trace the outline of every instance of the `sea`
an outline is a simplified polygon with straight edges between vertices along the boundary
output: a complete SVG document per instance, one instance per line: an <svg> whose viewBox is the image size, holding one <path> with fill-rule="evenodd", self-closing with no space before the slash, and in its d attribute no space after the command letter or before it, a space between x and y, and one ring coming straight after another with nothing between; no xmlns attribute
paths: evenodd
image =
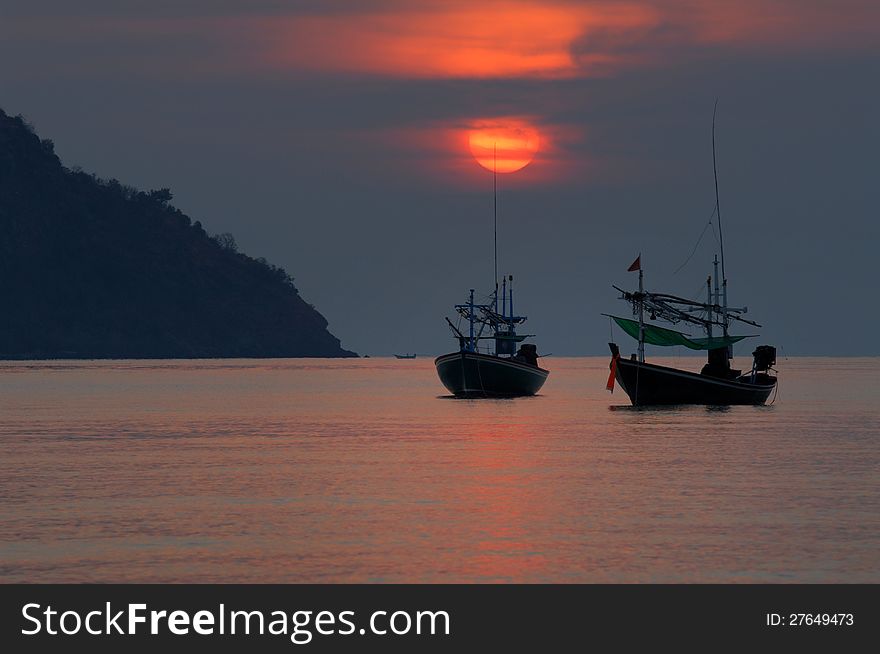
<svg viewBox="0 0 880 654"><path fill-rule="evenodd" d="M432 358L0 362L0 582L542 582L705 583L880 582L880 358L780 358L778 393L767 406L632 408L622 390L606 391L609 357L542 359L552 373L538 397L468 401L449 397L437 379ZM701 360L680 358L675 364L699 370Z"/></svg>

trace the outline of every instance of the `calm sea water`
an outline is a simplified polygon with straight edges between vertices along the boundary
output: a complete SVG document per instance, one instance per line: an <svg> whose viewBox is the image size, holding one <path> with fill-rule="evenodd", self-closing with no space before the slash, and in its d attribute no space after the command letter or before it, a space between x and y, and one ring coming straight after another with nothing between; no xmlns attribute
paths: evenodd
<svg viewBox="0 0 880 654"><path fill-rule="evenodd" d="M607 358L546 358L551 376L539 397L510 400L460 400L444 397L430 359L49 362L0 364L0 571L1 581L301 582L880 582L880 359L791 358L780 362L781 384L776 404L766 407L631 409L623 392L606 393ZM678 361L699 368L700 360Z"/></svg>

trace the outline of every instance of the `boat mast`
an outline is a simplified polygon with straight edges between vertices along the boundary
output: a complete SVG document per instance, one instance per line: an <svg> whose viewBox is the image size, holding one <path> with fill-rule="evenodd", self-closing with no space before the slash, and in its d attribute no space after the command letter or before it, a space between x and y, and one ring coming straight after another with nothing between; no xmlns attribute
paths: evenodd
<svg viewBox="0 0 880 654"><path fill-rule="evenodd" d="M639 255L639 294L640 298L639 303L639 328L638 351L638 359L640 363L644 363L644 297L643 276L643 272L640 260L640 253Z"/></svg>
<svg viewBox="0 0 880 654"><path fill-rule="evenodd" d="M715 284L714 297L710 292L710 304L714 306L718 304L720 300L718 267L719 263L717 253L714 258L713 267L714 265L714 274ZM726 306L722 310L722 323L726 323ZM727 337L726 324L723 324L723 335Z"/></svg>
<svg viewBox="0 0 880 654"><path fill-rule="evenodd" d="M713 299L712 288L712 278L710 275L707 279L707 321L705 325L708 337L712 338ZM717 280L717 263L716 265L715 275Z"/></svg>
<svg viewBox="0 0 880 654"><path fill-rule="evenodd" d="M728 336L727 290L727 280L724 261L723 233L720 206L718 184L715 135L715 121L717 110L718 99L716 98L715 104L713 109L712 130L713 169L716 201L716 214L718 218L719 232L719 237L721 256L722 300L722 320L723 332L724 338ZM716 302L718 298L717 295L717 269L716 272Z"/></svg>
<svg viewBox="0 0 880 654"><path fill-rule="evenodd" d="M497 229L497 143L493 143L493 233L494 259L495 305L494 309L497 313L498 305L498 284Z"/></svg>
<svg viewBox="0 0 880 654"><path fill-rule="evenodd" d="M499 288L498 277L497 222L497 142L493 142L493 241L494 255L493 259L494 263L494 293L493 310L497 315L498 307L498 298ZM494 329L496 337L495 341L495 354L499 356L497 335L500 327L496 324Z"/></svg>
<svg viewBox="0 0 880 654"><path fill-rule="evenodd" d="M468 350L472 352L475 351L474 326L474 289L470 289L469 302L469 335Z"/></svg>

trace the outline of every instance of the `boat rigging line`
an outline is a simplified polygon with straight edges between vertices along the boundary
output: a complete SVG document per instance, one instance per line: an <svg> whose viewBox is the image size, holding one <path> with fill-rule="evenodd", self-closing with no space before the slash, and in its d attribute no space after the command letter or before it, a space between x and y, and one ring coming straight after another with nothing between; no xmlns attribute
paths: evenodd
<svg viewBox="0 0 880 654"><path fill-rule="evenodd" d="M691 252L684 262L674 271L674 275L681 271L690 261L696 252L708 228L712 226L712 219L715 215L715 210L714 208L709 220L704 227ZM714 227L713 229L713 237L714 235Z"/></svg>

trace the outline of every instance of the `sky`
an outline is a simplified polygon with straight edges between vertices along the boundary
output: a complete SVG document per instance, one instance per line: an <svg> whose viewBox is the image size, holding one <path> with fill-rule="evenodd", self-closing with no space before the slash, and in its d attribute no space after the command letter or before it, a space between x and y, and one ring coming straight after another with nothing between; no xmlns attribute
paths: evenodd
<svg viewBox="0 0 880 654"><path fill-rule="evenodd" d="M444 319L473 287L483 297L493 288L493 163L497 168L499 274L514 274L516 308L543 355L604 355L612 331L603 313L628 314L611 285L634 287L638 276L625 270L640 252L647 289L692 296L703 291L717 245L711 133L713 105L718 98L716 133L720 201L730 302L762 325L760 342L776 344L782 355L879 355L877 268L880 129L880 4L873 0L606 1L282 0L0 0L0 108L26 117L43 137L52 139L63 162L143 189L171 187L176 205L212 233L232 232L243 251L287 268L303 296L323 313L345 347L372 356L406 352L438 354L457 348ZM635 347L615 328L625 353ZM747 358L753 339L735 350Z"/></svg>

